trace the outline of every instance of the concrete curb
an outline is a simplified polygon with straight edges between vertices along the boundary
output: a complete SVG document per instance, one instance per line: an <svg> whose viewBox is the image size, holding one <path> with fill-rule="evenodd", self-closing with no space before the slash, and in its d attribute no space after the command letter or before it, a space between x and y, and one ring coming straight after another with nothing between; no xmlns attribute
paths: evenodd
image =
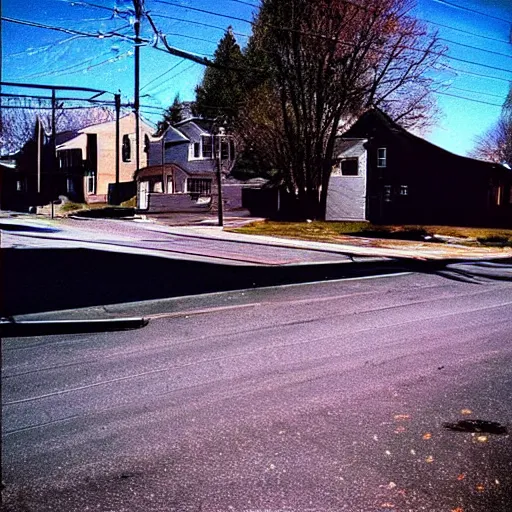
<svg viewBox="0 0 512 512"><path fill-rule="evenodd" d="M128 318L102 319L76 320L48 320L26 321L16 321L12 319L0 320L0 333L2 337L22 337L48 335L71 334L103 332L138 329L146 326L150 320L140 317L132 317Z"/></svg>

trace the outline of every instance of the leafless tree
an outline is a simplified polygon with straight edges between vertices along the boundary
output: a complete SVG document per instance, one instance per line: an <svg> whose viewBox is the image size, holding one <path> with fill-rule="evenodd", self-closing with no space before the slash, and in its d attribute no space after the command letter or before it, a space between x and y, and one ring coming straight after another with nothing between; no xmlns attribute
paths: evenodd
<svg viewBox="0 0 512 512"><path fill-rule="evenodd" d="M245 108L244 129L254 134L253 144L261 144L263 153L273 153L272 145L279 146L275 160L289 189L297 195L304 213L313 218L324 217L335 138L353 119L372 106L378 106L407 127L429 124L434 103L432 96L433 81L429 73L443 55L444 49L419 21L410 16L409 0L292 0L285 2L278 0L263 0L255 26L252 47L261 53L263 62L269 67L269 77L265 85L273 90L272 99L278 107L270 106L265 116L263 104ZM269 141L269 129L276 134L276 141ZM249 98L259 98L252 91ZM282 155L285 161L277 162Z"/></svg>
<svg viewBox="0 0 512 512"><path fill-rule="evenodd" d="M47 133L51 132L52 117L50 104L48 100L21 99L7 103L3 101L0 119L0 154L14 154L24 146L27 141L34 137L34 133L37 116L41 120L44 128ZM69 130L77 130L93 124L114 120L115 115L111 108L105 107L75 108L77 107L66 108L65 104L59 103L56 113L56 133Z"/></svg>

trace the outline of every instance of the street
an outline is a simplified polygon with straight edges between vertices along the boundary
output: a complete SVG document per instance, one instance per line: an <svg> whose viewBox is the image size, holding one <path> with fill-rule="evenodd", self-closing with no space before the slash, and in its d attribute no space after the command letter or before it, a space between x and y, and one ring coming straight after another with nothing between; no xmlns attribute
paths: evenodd
<svg viewBox="0 0 512 512"><path fill-rule="evenodd" d="M174 300L172 309L149 312L150 324L141 330L112 333L2 339L3 377L2 394L3 510L10 511L275 511L404 511L509 512L512 501L512 447L509 434L450 430L443 425L469 419L496 422L510 430L512 414L512 282L498 279L471 278L471 266L444 275L412 274L244 290Z"/></svg>

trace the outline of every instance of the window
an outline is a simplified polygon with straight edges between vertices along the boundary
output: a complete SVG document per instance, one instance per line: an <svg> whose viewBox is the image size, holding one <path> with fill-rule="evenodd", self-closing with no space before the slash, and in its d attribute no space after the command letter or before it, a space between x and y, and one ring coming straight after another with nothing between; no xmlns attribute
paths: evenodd
<svg viewBox="0 0 512 512"><path fill-rule="evenodd" d="M378 148L377 153L377 167L382 168L388 167L387 166L387 148Z"/></svg>
<svg viewBox="0 0 512 512"><path fill-rule="evenodd" d="M149 153L150 147L150 140L148 134L145 134L144 137L144 151L145 153Z"/></svg>
<svg viewBox="0 0 512 512"><path fill-rule="evenodd" d="M66 185L67 193L70 194L74 194L75 190L74 183L72 178L68 177L66 181L67 182Z"/></svg>
<svg viewBox="0 0 512 512"><path fill-rule="evenodd" d="M391 202L392 192L392 186L390 185L384 185L384 201L387 202Z"/></svg>
<svg viewBox="0 0 512 512"><path fill-rule="evenodd" d="M200 158L201 156L200 148L200 144L201 143L197 142L193 144L193 154L194 158Z"/></svg>
<svg viewBox="0 0 512 512"><path fill-rule="evenodd" d="M22 192L25 190L25 186L24 179L18 179L16 182L16 188L17 192Z"/></svg>
<svg viewBox="0 0 512 512"><path fill-rule="evenodd" d="M92 173L86 177L86 186L87 194L95 194L96 192L96 175Z"/></svg>
<svg viewBox="0 0 512 512"><path fill-rule="evenodd" d="M403 196L408 196L408 185L401 185L400 188L400 195Z"/></svg>
<svg viewBox="0 0 512 512"><path fill-rule="evenodd" d="M229 144L230 156L230 160L234 160L235 158L235 144L233 138L229 138Z"/></svg>
<svg viewBox="0 0 512 512"><path fill-rule="evenodd" d="M203 135L201 139L202 141L202 154L203 158L208 159L214 158L213 157L213 150L212 137L208 135L206 136Z"/></svg>
<svg viewBox="0 0 512 512"><path fill-rule="evenodd" d="M131 143L130 136L126 134L124 136L123 134L122 145L122 158L123 162L130 162L131 160Z"/></svg>
<svg viewBox="0 0 512 512"><path fill-rule="evenodd" d="M203 195L211 195L211 179L204 179L188 178L187 181L187 192L189 193Z"/></svg>
<svg viewBox="0 0 512 512"><path fill-rule="evenodd" d="M348 159L343 159L341 162L341 172L342 176L358 176L358 159L356 158L352 158Z"/></svg>

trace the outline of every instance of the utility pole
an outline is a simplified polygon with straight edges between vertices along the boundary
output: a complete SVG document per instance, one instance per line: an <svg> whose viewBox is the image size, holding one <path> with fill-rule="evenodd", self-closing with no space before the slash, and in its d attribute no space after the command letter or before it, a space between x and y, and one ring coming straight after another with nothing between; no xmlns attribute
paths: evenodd
<svg viewBox="0 0 512 512"><path fill-rule="evenodd" d="M116 131L115 142L116 146L115 155L116 162L115 169L115 183L114 204L117 205L119 204L119 192L120 170L120 114L121 100L121 96L119 93L114 95L115 102L116 122Z"/></svg>
<svg viewBox="0 0 512 512"><path fill-rule="evenodd" d="M54 219L54 205L53 194L55 187L55 178L61 177L57 173L56 142L56 90L54 87L52 90L52 98L51 102L52 108L52 116L51 139L51 148L52 152L51 161L51 170L53 175L50 181L51 187L50 191L51 205L51 218Z"/></svg>
<svg viewBox="0 0 512 512"><path fill-rule="evenodd" d="M134 100L135 123L136 137L136 172L138 172L140 167L140 86L140 46L141 42L140 35L140 25L143 12L143 4L144 0L133 0L133 3L135 11L135 20L134 24L135 34L135 55Z"/></svg>

